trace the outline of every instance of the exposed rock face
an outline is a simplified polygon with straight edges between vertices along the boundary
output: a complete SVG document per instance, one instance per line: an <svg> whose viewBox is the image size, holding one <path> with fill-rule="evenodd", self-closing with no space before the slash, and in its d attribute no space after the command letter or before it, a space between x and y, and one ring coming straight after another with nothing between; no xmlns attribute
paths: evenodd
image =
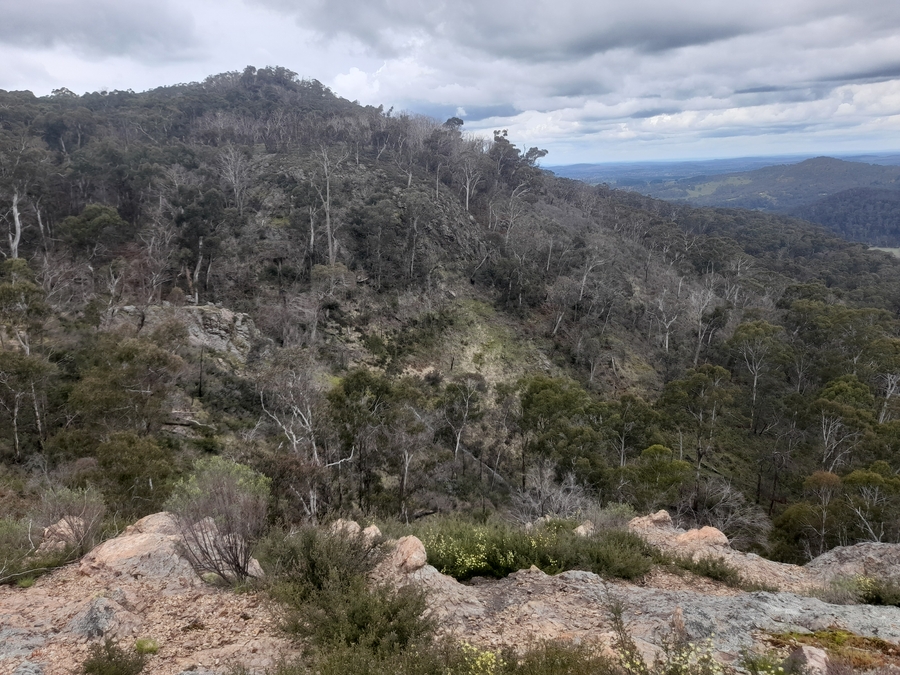
<svg viewBox="0 0 900 675"><path fill-rule="evenodd" d="M510 646L517 649L541 639L570 639L611 645L613 638L609 607L616 601L624 606L626 620L640 650L649 658L658 650L661 639L676 621L690 639L698 642L714 634L714 648L722 661L732 661L767 633L811 632L837 626L858 634L900 642L900 609L891 607L847 606L829 605L818 600L789 593L746 593L735 591L712 595L702 590L671 589L649 586L643 587L621 582L608 582L589 572L571 571L551 577L536 568L519 571L502 580L463 585L426 564L426 550L415 536L399 539L374 574L376 580L397 585L417 584L429 593L429 610L442 631L488 647ZM723 534L712 528L689 532L676 530L667 515L657 514L637 522L634 531L648 531L658 541L667 542L670 550L707 554L713 552L743 564L742 572L766 573L769 563L787 585L795 582L791 573L803 574L803 568L775 563L730 550Z"/></svg>
<svg viewBox="0 0 900 675"><path fill-rule="evenodd" d="M154 638L160 645L159 653L148 658L145 675L167 675L187 670L225 672L230 665L244 664L254 673L274 666L281 654L291 654L292 647L278 632L274 619L255 594L237 594L201 583L187 561L179 553L181 541L176 524L168 513L150 515L131 526L120 536L102 543L82 559L81 563L63 568L37 580L32 588L0 587L0 675L67 675L78 670L90 643L105 638L117 639L127 649L137 637Z"/></svg>
<svg viewBox="0 0 900 675"><path fill-rule="evenodd" d="M239 662L257 672L271 666L292 648L277 632L272 618L253 594L236 594L201 583L180 554L178 529L170 514L155 514L135 523L120 536L97 547L80 563L39 579L30 590L0 586L0 675L63 675L76 671L91 641L111 636L127 646L138 637L154 638L160 645L159 653L149 658L145 674L158 675L183 672L220 674ZM713 647L721 661L731 661L770 633L811 632L834 627L900 644L900 609L893 607L839 606L791 593L717 591L708 580L671 582L664 574L651 574L644 586L604 580L590 572L572 571L550 577L536 568L516 572L505 579L464 585L430 567L422 541L410 536L391 543L372 580L399 586L415 583L429 593L429 610L442 632L486 647L523 647L542 639L570 639L608 645L613 641L609 607L621 602L628 627L642 653L651 658L674 622L690 640L701 641L714 634ZM805 568L778 564L731 550L723 534L711 528L685 532L674 528L667 514L632 520L631 527L661 547L681 555L716 554L738 567L743 575L770 573L769 581L798 584L821 578L817 569L835 565L842 571L869 573L892 563L895 548L869 545L834 552ZM824 674L821 655L807 649L799 656L810 671ZM345 520L332 531L377 536L375 531Z"/></svg>
<svg viewBox="0 0 900 675"><path fill-rule="evenodd" d="M178 547L183 543L174 520L169 513L160 513L145 517L125 530L121 536L102 543L83 558L79 566L79 573L86 576L109 575L116 577L126 576L136 580L153 580L159 584L159 593L179 592L201 584L189 562L179 554Z"/></svg>
<svg viewBox="0 0 900 675"><path fill-rule="evenodd" d="M695 560L706 558L720 558L738 570L745 581L766 587L784 591L803 592L821 584L819 577L802 567L770 561L754 554L740 552L731 548L727 537L719 530L709 527L686 531L675 527L669 514L664 510L648 516L635 518L628 525L629 530L640 536L647 542L672 555L691 558Z"/></svg>
<svg viewBox="0 0 900 675"><path fill-rule="evenodd" d="M827 654L824 650L810 646L801 646L792 653L785 662L785 670L789 672L796 672L805 673L805 675L828 675L829 669L829 658Z"/></svg>
<svg viewBox="0 0 900 675"><path fill-rule="evenodd" d="M149 333L166 322L174 320L183 324L187 331L189 344L226 355L243 363L259 333L250 317L246 314L234 312L226 308L210 305L188 306L177 307L165 302L161 305L152 305L142 309L132 306L126 306L119 309L109 324L111 328L129 326L142 333Z"/></svg>
<svg viewBox="0 0 900 675"><path fill-rule="evenodd" d="M810 561L803 567L824 582L835 578L861 576L884 578L900 578L900 544L868 542L849 546L835 548Z"/></svg>
<svg viewBox="0 0 900 675"><path fill-rule="evenodd" d="M88 639L109 638L124 638L136 633L141 626L140 619L126 610L115 601L104 597L87 600L81 604L81 610L67 623L66 630L76 636Z"/></svg>

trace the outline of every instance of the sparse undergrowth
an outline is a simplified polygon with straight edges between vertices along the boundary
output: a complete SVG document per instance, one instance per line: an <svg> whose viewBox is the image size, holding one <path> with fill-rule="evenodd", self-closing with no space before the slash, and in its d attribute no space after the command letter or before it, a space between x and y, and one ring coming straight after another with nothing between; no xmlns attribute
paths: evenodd
<svg viewBox="0 0 900 675"><path fill-rule="evenodd" d="M895 579L857 575L852 577L843 577L834 579L824 588L818 590L813 594L823 601L832 604L862 604L892 606L900 606L900 583Z"/></svg>
<svg viewBox="0 0 900 675"><path fill-rule="evenodd" d="M138 651L129 651L106 639L103 643L97 643L91 646L88 657L82 665L82 674L87 675L136 675L143 670L145 663L145 654Z"/></svg>
<svg viewBox="0 0 900 675"><path fill-rule="evenodd" d="M867 671L886 666L900 666L900 647L885 640L860 636L847 631L835 628L807 634L790 632L771 636L770 641L775 647L791 647L799 645L809 645L824 649L836 660L846 664L852 670Z"/></svg>
<svg viewBox="0 0 900 675"><path fill-rule="evenodd" d="M724 584L730 587L748 592L778 592L778 588L775 586L748 580L743 576L738 568L730 563L723 557L707 556L694 559L689 556L663 556L660 562L667 569L677 574L682 574L686 572Z"/></svg>

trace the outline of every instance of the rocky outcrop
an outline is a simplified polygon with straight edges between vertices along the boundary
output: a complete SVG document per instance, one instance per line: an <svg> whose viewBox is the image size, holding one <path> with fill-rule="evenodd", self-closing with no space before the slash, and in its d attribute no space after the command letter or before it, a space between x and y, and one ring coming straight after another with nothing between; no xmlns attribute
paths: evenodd
<svg viewBox="0 0 900 675"><path fill-rule="evenodd" d="M805 592L821 584L820 578L802 567L770 561L755 554L738 551L731 548L727 537L718 529L709 527L687 530L675 527L669 514L663 510L648 516L635 518L629 522L628 529L662 551L672 555L697 560L705 558L721 559L737 570L746 583L780 591Z"/></svg>
<svg viewBox="0 0 900 675"><path fill-rule="evenodd" d="M102 543L82 558L77 570L81 575L94 578L111 577L118 579L124 577L136 580L153 580L161 594L176 593L201 584L189 562L179 554L179 548L183 543L174 520L169 513L160 513L145 517L130 527L120 536Z"/></svg>
<svg viewBox="0 0 900 675"><path fill-rule="evenodd" d="M721 661L734 661L743 650L764 644L769 633L803 633L835 628L900 644L900 608L834 605L790 592L744 592L733 589L717 590L709 580L686 578L673 582L661 573L651 574L642 585L606 580L586 571L570 571L552 577L533 567L497 581L479 580L463 585L427 564L427 554L421 540L409 535L390 543L372 581L400 586L414 583L429 594L428 610L442 633L488 648L522 648L539 640L562 639L610 645L614 640L610 609L619 604L636 643L646 657L653 657L673 623L693 642L712 636L713 649ZM76 670L92 641L110 637L127 646L140 636L157 640L161 650L150 658L145 673L159 675L185 671L222 673L239 662L256 672L271 666L292 647L278 634L273 618L253 593L239 595L200 582L182 555L178 529L170 514L155 514L133 524L121 536L101 544L79 563L39 579L31 589L0 587L0 675L62 675ZM661 513L632 521L630 528L666 550L681 555L724 557L745 575L762 574L787 586L819 578L829 564L845 572L881 570L893 560L893 548L865 545L856 552L838 551L803 568L779 564L731 550L721 532L710 528L680 531ZM381 534L344 520L331 531L375 538ZM795 656L811 671L821 667L821 654L808 650Z"/></svg>
<svg viewBox="0 0 900 675"><path fill-rule="evenodd" d="M849 546L837 547L817 557L805 565L804 569L823 582L827 582L833 579L861 576L876 578L887 578L896 579L900 578L900 544L867 542Z"/></svg>
<svg viewBox="0 0 900 675"><path fill-rule="evenodd" d="M688 530L676 528L669 514L664 510L648 516L636 518L629 522L628 528L656 547L675 556L693 558L721 558L736 569L746 582L783 591L806 592L826 585L836 579L860 576L883 578L900 578L900 544L876 543L872 542L834 548L802 566L779 563L732 549L726 536L720 531L711 527Z"/></svg>
<svg viewBox="0 0 900 675"><path fill-rule="evenodd" d="M153 638L159 645L159 653L149 657L144 674L153 675L212 670L223 674L232 665L243 664L258 674L273 666L282 654L291 654L291 645L280 635L274 618L255 593L239 594L203 583L180 553L182 542L173 518L164 512L144 518L125 530L120 536L102 543L77 563L38 579L31 588L0 587L0 675L67 675L77 671L91 643L108 637L128 648L138 638Z"/></svg>
<svg viewBox="0 0 900 675"><path fill-rule="evenodd" d="M243 363L246 359L255 341L259 339L259 333L249 315L213 305L177 306L165 302L161 305L152 305L142 309L134 306L127 306L119 308L108 324L113 329L127 327L141 333L149 333L169 321L176 321L185 327L189 344L195 347L201 347Z"/></svg>

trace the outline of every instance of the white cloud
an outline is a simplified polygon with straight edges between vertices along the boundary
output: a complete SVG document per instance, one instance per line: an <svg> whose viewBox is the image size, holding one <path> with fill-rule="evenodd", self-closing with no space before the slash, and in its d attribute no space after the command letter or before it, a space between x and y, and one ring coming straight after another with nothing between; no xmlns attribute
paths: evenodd
<svg viewBox="0 0 900 675"><path fill-rule="evenodd" d="M173 0L85 0L77 5L67 0L0 0L6 21L0 28L1 88L31 88L42 94L62 85L79 92L103 87L142 89L169 83L198 80L209 74L256 65L282 65L331 86L338 94L368 104L424 111L442 118L465 115L467 131L508 128L515 143L548 147L550 163L597 160L611 155L636 157L753 154L794 151L824 153L856 143L860 150L893 149L900 105L900 4L893 0L871 0L863 4L842 0L637 0L630 2L563 0L426 1L419 0L190 0L176 5Z"/></svg>

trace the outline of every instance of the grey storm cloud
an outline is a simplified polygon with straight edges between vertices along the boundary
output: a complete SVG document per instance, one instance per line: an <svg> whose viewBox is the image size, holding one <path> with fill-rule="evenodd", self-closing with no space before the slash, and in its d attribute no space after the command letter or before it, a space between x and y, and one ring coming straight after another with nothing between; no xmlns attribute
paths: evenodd
<svg viewBox="0 0 900 675"><path fill-rule="evenodd" d="M189 58L197 45L193 18L173 4L151 0L82 0L75 2L68 0L0 0L0 44L34 48L65 46L92 57L125 56L163 61Z"/></svg>
<svg viewBox="0 0 900 675"><path fill-rule="evenodd" d="M181 0L0 0L0 87L36 87L45 93L58 86L87 89L110 85L134 88L201 79L208 74L252 66L282 65L324 82L340 95L369 104L465 120L467 131L487 134L503 127L516 141L550 148L554 161L576 158L593 161L603 155L594 148L610 148L626 157L636 152L690 155L762 151L761 139L770 133L779 152L822 144L868 142L866 149L892 147L900 131L900 2L893 0L616 0Z"/></svg>
<svg viewBox="0 0 900 675"><path fill-rule="evenodd" d="M849 5L845 0L758 0L750 1L695 0L691 3L668 0L602 1L564 0L498 0L489 4L476 0L460 0L452 3L417 0L252 0L296 17L300 24L328 36L349 35L386 57L401 52L403 35L442 38L462 48L476 49L496 57L530 61L579 59L621 48L650 53L710 43L734 37L846 15ZM863 18L860 28L867 31L896 25L900 18L900 5L893 0L869 0L862 9L853 9L854 16Z"/></svg>

